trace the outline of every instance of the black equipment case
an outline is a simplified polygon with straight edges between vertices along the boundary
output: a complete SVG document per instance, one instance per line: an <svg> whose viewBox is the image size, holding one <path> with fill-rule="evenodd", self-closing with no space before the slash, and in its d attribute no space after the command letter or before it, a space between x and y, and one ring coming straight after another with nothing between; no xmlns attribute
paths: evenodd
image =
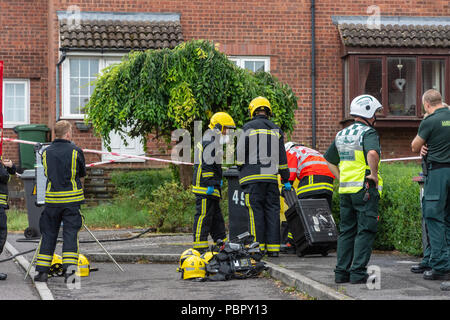
<svg viewBox="0 0 450 320"><path fill-rule="evenodd" d="M321 254L325 257L331 249L336 249L337 245L338 232L327 201L324 199L298 199L294 190L288 191L283 190L283 195L289 207L285 214L290 232L292 233L296 249L296 253L299 257L309 254Z"/></svg>

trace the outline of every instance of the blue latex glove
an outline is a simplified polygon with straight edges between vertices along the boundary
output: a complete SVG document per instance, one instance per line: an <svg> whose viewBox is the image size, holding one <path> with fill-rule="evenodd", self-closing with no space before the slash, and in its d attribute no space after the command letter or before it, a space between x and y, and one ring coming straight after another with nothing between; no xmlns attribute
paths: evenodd
<svg viewBox="0 0 450 320"><path fill-rule="evenodd" d="M220 185L221 189L223 185L223 180L221 180Z"/></svg>
<svg viewBox="0 0 450 320"><path fill-rule="evenodd" d="M208 186L206 193L208 195L209 195L213 194L214 190L214 187L212 186Z"/></svg>
<svg viewBox="0 0 450 320"><path fill-rule="evenodd" d="M288 191L290 191L292 187L293 186L289 183L291 182L288 182L284 184L284 189Z"/></svg>

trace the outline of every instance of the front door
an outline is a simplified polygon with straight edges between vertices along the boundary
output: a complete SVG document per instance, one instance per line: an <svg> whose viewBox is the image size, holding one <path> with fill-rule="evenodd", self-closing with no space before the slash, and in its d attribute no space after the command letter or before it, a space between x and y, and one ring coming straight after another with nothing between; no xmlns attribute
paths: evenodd
<svg viewBox="0 0 450 320"><path fill-rule="evenodd" d="M115 133L111 132L110 137L111 145L110 143L111 152L113 152L130 155L144 155L143 146L139 138L131 138L129 137L126 139L127 143L126 147L119 135ZM103 154L102 157L102 161L116 160L116 162L143 162L146 161L142 159L130 158L126 158ZM110 58L105 60L105 67L106 67L114 63L120 63L120 58ZM102 140L102 151L108 151L105 146Z"/></svg>

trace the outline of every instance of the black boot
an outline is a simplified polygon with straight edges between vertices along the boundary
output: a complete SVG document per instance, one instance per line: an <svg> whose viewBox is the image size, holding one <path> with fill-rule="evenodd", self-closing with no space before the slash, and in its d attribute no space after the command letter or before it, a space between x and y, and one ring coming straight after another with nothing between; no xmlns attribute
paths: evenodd
<svg viewBox="0 0 450 320"><path fill-rule="evenodd" d="M6 280L7 276L7 274L1 273L0 274L0 280Z"/></svg>
<svg viewBox="0 0 450 320"><path fill-rule="evenodd" d="M419 264L420 265L413 265L410 270L411 272L416 273L425 273L423 272L427 271L431 270L431 267L429 267L423 266Z"/></svg>
<svg viewBox="0 0 450 320"><path fill-rule="evenodd" d="M34 281L37 282L47 282L48 278L48 273L44 272L40 272L34 277Z"/></svg>

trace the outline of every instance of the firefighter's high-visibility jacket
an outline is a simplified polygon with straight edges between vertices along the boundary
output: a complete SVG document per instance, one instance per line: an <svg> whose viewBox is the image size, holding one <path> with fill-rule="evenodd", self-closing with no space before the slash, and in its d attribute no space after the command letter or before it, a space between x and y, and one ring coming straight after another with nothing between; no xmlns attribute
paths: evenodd
<svg viewBox="0 0 450 320"><path fill-rule="evenodd" d="M220 192L222 176L222 164L215 161L214 139L209 140L204 140L200 143L197 143L195 150L195 155L193 179L193 193L199 196L220 198L221 194ZM214 187L214 192L210 195L206 194L208 186ZM203 154L206 148L212 148L210 153L208 150L208 155Z"/></svg>
<svg viewBox="0 0 450 320"><path fill-rule="evenodd" d="M288 182L289 178L289 172L284 144L284 139L282 130L263 115L257 115L243 126L243 133L238 142L237 147L237 162L239 170L239 183L243 185L260 182L264 182L278 184L277 173L281 175L282 184ZM271 150L274 145L278 146L276 150ZM278 161L275 164L274 159Z"/></svg>
<svg viewBox="0 0 450 320"><path fill-rule="evenodd" d="M84 194L80 178L84 177L86 173L85 161L83 151L70 141L62 139L55 139L48 148L45 149L42 155L44 170L47 180L47 184L45 200L46 206L51 207L62 207L79 205L84 203Z"/></svg>
<svg viewBox="0 0 450 320"><path fill-rule="evenodd" d="M290 174L289 180L293 182L297 177L299 181L299 185L297 189L297 194L302 197L322 193L327 193L332 194L333 190L333 183L334 176L329 169L325 159L321 153L313 149L302 146L293 146L286 152L287 154L288 163Z"/></svg>

